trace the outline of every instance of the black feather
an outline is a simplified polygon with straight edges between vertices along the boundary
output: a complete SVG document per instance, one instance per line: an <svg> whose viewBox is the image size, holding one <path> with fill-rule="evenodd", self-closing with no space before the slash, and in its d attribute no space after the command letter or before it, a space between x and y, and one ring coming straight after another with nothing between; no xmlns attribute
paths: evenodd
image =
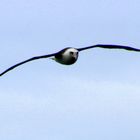
<svg viewBox="0 0 140 140"><path fill-rule="evenodd" d="M88 49L95 48L99 48L112 49L124 49L130 51L135 51L140 52L140 49L135 48L127 46L117 45L101 44L99 44L95 45L86 47L76 49L79 51L82 51Z"/></svg>
<svg viewBox="0 0 140 140"><path fill-rule="evenodd" d="M10 67L1 73L0 72L0 76L1 76L15 68L21 65L34 60L45 58L46 58L56 55L54 54L48 54L50 55L45 55L33 57L31 58L16 64Z"/></svg>

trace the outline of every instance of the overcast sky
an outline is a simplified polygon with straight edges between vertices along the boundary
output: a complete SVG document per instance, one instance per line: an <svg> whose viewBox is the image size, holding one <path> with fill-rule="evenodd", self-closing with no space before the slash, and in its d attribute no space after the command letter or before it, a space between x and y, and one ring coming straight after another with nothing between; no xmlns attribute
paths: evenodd
<svg viewBox="0 0 140 140"><path fill-rule="evenodd" d="M74 65L68 66L61 65L49 59L38 60L21 66L0 77L0 140L87 140L139 140L140 138L140 58L140 54L136 52L130 52L123 50L92 49L81 52L78 61ZM37 55L42 55L56 52L66 47L83 47L100 43L128 45L140 49L140 20L139 16L140 10L140 0L47 0L0 0L0 71L2 72L10 66L21 61Z"/></svg>

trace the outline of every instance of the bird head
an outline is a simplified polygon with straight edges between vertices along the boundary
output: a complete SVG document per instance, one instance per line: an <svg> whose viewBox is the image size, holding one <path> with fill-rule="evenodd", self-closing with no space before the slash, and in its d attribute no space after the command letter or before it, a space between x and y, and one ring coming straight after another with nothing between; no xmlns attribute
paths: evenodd
<svg viewBox="0 0 140 140"><path fill-rule="evenodd" d="M79 52L78 51L77 49L73 48L69 48L71 47L67 48L66 48L62 50L57 53L56 53L55 57L55 61L62 64L69 65L73 64L77 61Z"/></svg>

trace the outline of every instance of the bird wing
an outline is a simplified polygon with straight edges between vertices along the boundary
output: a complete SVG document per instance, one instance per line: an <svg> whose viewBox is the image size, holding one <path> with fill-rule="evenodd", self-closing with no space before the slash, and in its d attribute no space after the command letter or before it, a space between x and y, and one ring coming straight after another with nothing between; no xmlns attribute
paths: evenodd
<svg viewBox="0 0 140 140"><path fill-rule="evenodd" d="M54 53L52 54L44 55L40 56L36 56L21 62L14 65L10 67L1 73L0 72L0 76L1 76L15 68L21 65L31 61L39 59L46 58L50 57L55 56L56 53Z"/></svg>
<svg viewBox="0 0 140 140"><path fill-rule="evenodd" d="M76 50L81 51L88 49L95 48L99 48L112 49L124 49L130 51L135 51L140 52L140 49L135 48L127 46L117 45L101 44L97 44L97 45L88 46L88 47L79 48Z"/></svg>

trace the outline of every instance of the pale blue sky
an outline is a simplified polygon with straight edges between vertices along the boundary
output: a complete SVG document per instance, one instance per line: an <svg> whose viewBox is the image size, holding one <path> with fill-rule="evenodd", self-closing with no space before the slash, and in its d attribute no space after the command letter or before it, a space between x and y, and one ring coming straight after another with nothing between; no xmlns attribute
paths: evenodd
<svg viewBox="0 0 140 140"><path fill-rule="evenodd" d="M140 54L135 52L129 52L122 50L91 49L81 53L76 64L69 66L64 66L47 59L40 60L28 63L6 74L0 78L0 140L86 140L139 140L140 136L139 132L140 128L140 82L139 78L140 68ZM1 51L0 56L1 72L10 66L25 59L38 55L42 55L55 52L66 47L82 47L95 44L103 43L129 45L133 47L140 48L140 21L139 17L140 9L140 1L138 0L64 0L0 0L0 45Z"/></svg>

